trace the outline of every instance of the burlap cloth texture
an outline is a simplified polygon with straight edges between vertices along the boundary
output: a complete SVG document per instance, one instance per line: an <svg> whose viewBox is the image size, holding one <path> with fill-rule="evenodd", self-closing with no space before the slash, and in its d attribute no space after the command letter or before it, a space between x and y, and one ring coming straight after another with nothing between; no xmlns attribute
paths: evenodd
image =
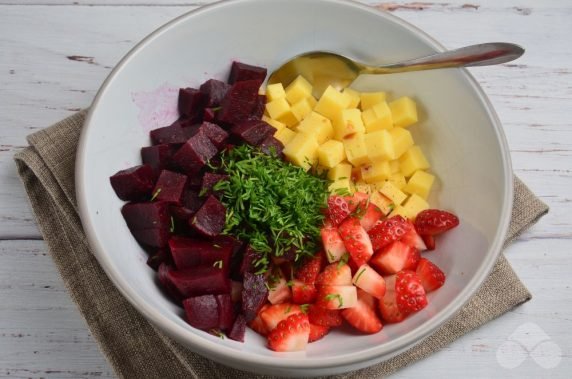
<svg viewBox="0 0 572 379"><path fill-rule="evenodd" d="M119 377L124 378L271 378L230 368L195 354L163 334L138 313L113 285L90 251L78 214L74 184L74 170L77 145L87 111L82 111L28 137L29 146L16 154L15 160L39 227L54 261L72 298L76 303L96 341ZM380 364L332 378L378 378L386 376L437 351L463 335L529 300L532 296L515 274L502 253L491 274L471 300L455 316L432 335L403 353ZM544 215L549 209L519 179L515 178L514 208L506 243L510 242Z"/></svg>

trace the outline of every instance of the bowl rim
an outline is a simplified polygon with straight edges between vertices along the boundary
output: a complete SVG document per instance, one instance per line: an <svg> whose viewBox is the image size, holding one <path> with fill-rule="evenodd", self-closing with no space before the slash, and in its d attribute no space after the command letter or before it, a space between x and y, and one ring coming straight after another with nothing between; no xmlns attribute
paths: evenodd
<svg viewBox="0 0 572 379"><path fill-rule="evenodd" d="M453 301L420 326L386 343L339 357L302 358L285 354L275 357L263 356L253 352L240 351L192 333L164 316L142 298L123 278L120 271L110 261L104 248L96 237L95 226L88 212L88 199L86 195L86 180L87 172L83 168L88 160L86 152L89 130L93 127L92 120L100 102L115 79L135 55L152 41L182 23L215 9L238 6L242 3L258 2L262 0L221 0L195 9L178 16L150 33L132 48L119 62L104 81L92 103L81 134L76 155L75 180L77 201L80 217L89 245L102 268L122 295L149 321L171 337L183 343L199 353L228 363L261 365L270 368L322 369L353 365L369 361L379 361L387 359L424 340L458 312L470 299L489 275L501 251L509 226L513 200L513 178L509 147L499 118L492 104L474 77L464 68L460 69L485 110L490 120L501 149L502 164L505 174L503 200L500 224L491 246L484 260L472 279ZM318 0L324 4L341 4L373 14L408 30L437 51L447 50L441 44L417 27L389 13L352 0ZM298 0L316 3L316 0ZM263 0L266 2L279 0Z"/></svg>

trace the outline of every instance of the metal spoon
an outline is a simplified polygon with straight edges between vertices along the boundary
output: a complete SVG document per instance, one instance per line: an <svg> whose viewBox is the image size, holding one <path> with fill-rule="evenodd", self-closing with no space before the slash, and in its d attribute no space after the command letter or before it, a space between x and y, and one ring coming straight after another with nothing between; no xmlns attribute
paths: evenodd
<svg viewBox="0 0 572 379"><path fill-rule="evenodd" d="M302 54L295 57L284 64L270 75L268 84L280 83L287 85L299 75L303 76L314 85L314 96L319 97L329 84L340 90L350 85L359 74L386 74L446 68L493 65L511 61L521 56L525 50L519 45L508 43L484 43L438 53L398 63L376 66L370 66L353 60L349 58L335 53L323 51L315 51Z"/></svg>

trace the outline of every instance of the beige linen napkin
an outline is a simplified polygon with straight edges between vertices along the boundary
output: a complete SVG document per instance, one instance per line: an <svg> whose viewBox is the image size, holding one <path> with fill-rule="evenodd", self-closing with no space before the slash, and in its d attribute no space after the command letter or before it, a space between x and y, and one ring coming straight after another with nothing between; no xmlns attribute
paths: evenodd
<svg viewBox="0 0 572 379"><path fill-rule="evenodd" d="M87 323L91 332L119 377L126 378L269 378L240 371L215 363L192 352L167 337L155 328L134 309L112 284L90 251L77 212L74 184L74 171L76 150L86 111L82 111L48 128L28 136L29 146L15 155L18 170L28 195L40 229L69 292ZM466 306L454 317L433 334L412 348L387 361L368 368L335 377L340 378L377 378L386 376L411 363L428 356L470 331L501 315L531 298L530 293L515 274L506 259L501 255L490 276ZM548 211L547 206L534 196L520 180L515 178L514 208L507 243L533 224Z"/></svg>

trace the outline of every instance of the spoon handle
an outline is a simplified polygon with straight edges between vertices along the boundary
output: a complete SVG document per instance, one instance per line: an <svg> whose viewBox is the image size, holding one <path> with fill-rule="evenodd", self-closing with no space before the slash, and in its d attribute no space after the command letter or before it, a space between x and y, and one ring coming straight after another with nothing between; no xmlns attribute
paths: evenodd
<svg viewBox="0 0 572 379"><path fill-rule="evenodd" d="M518 58L526 51L519 45L508 43L484 43L438 53L394 64L385 65L376 67L368 66L363 69L360 73L369 74L384 74L402 72L427 70L443 68L493 65L508 62Z"/></svg>

